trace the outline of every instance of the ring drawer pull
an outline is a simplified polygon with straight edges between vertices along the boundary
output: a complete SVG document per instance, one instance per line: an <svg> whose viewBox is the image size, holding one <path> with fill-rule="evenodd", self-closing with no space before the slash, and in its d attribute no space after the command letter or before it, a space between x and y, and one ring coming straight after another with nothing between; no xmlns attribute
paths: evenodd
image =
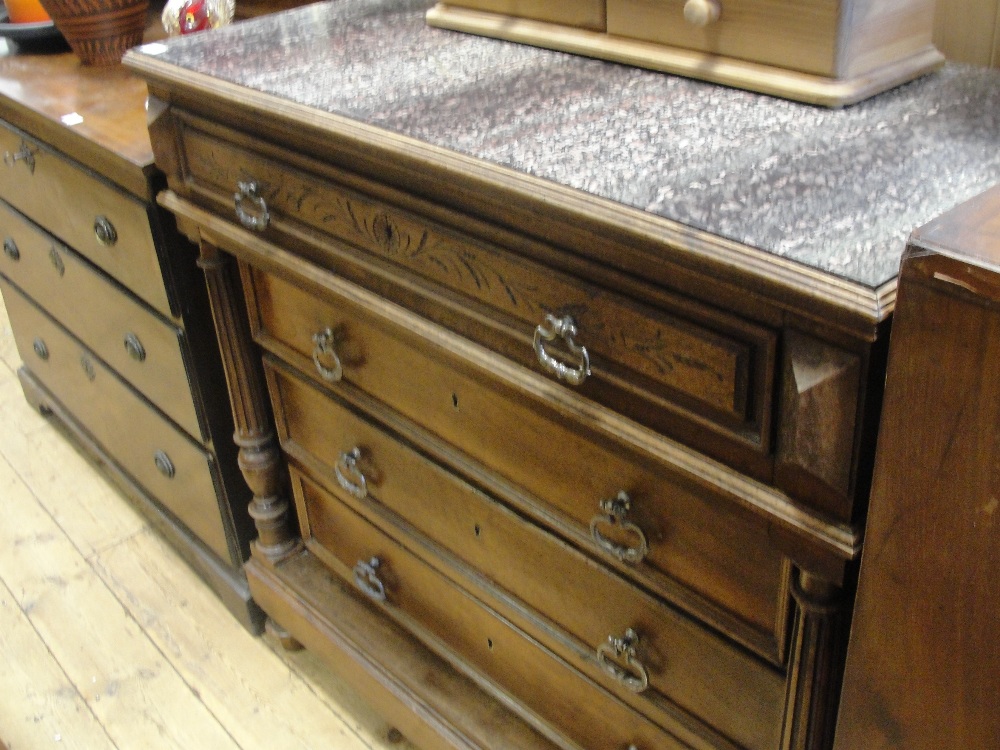
<svg viewBox="0 0 1000 750"><path fill-rule="evenodd" d="M593 540L602 550L620 561L635 564L643 560L649 550L647 539L641 528L626 518L631 506L630 496L624 491L619 491L615 497L604 499L599 502L600 513L591 518L590 531ZM636 542L632 547L614 542L601 534L600 527L605 526L618 528L635 537Z"/></svg>
<svg viewBox="0 0 1000 750"><path fill-rule="evenodd" d="M254 180L237 182L238 191L234 195L234 206L237 217L244 227L256 231L262 231L267 228L270 218L268 208L264 199L260 194L260 185Z"/></svg>
<svg viewBox="0 0 1000 750"><path fill-rule="evenodd" d="M146 357L146 351L140 340L136 334L129 332L124 339L124 346L129 356L134 360L138 362L143 362Z"/></svg>
<svg viewBox="0 0 1000 750"><path fill-rule="evenodd" d="M636 648L640 638L634 629L628 628L622 637L609 636L607 642L600 645L597 650L597 661L606 673L624 687L636 693L642 692L648 688L649 682L647 670L637 657ZM624 659L629 669L622 667L616 660Z"/></svg>
<svg viewBox="0 0 1000 750"><path fill-rule="evenodd" d="M342 453L334 467L337 480L342 488L357 499L365 499L368 493L367 486L367 480L362 471L358 468L357 463L361 456L361 447L354 447L351 451Z"/></svg>
<svg viewBox="0 0 1000 750"><path fill-rule="evenodd" d="M13 167L18 161L23 160L28 168L29 172L33 174L35 163L34 155L35 151L31 149L26 141L22 140L18 151L13 153L6 151L3 158L5 164L9 167Z"/></svg>
<svg viewBox="0 0 1000 750"><path fill-rule="evenodd" d="M353 570L354 580L359 589L374 601L381 602L386 601L385 586L378 577L377 570L381 564L379 557L373 557L367 562L359 560Z"/></svg>
<svg viewBox="0 0 1000 750"><path fill-rule="evenodd" d="M533 339L533 346L539 362L547 371L553 373L558 378L572 385L580 385L590 374L589 355L585 347L576 344L574 338L577 334L577 328L571 316L558 317L547 313L542 324L536 327ZM558 360L546 351L544 342L551 342L560 337L571 353L579 361L574 364L567 364Z"/></svg>
<svg viewBox="0 0 1000 750"><path fill-rule="evenodd" d="M336 340L334 332L329 327L322 331L314 334L312 338L314 345L312 356L317 371L323 379L329 382L338 382L342 377L343 371L341 361L335 349ZM332 361L332 366L328 367L322 363L323 358Z"/></svg>
<svg viewBox="0 0 1000 750"><path fill-rule="evenodd" d="M13 238L7 238L4 239L3 245L4 253L12 260L17 262L20 258L20 252Z"/></svg>
<svg viewBox="0 0 1000 750"><path fill-rule="evenodd" d="M112 222L105 215L100 215L95 218L93 226L96 238L99 244L105 247L109 247L113 246L117 243L118 237L117 232Z"/></svg>
<svg viewBox="0 0 1000 750"><path fill-rule="evenodd" d="M172 479L175 475L175 468L167 453L162 450L157 450L154 454L154 463L158 471L164 476L169 479Z"/></svg>

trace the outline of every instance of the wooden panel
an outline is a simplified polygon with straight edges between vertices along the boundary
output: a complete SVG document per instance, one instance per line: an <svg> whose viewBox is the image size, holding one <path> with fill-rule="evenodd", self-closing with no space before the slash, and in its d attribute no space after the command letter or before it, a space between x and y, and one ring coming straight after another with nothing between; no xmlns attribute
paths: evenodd
<svg viewBox="0 0 1000 750"><path fill-rule="evenodd" d="M608 0L608 32L612 34L762 63L828 76L836 76L837 38L841 4L833 0L723 0L718 20L703 27L694 26L686 21L684 15L685 0Z"/></svg>
<svg viewBox="0 0 1000 750"><path fill-rule="evenodd" d="M766 523L664 468L639 461L625 446L595 441L577 427L563 422L547 404L531 402L493 381L489 372L468 370L441 352L428 353L414 336L373 320L346 302L320 304L305 292L271 275L258 274L253 292L261 311L260 342L307 371L312 371L313 333L331 327L344 368L343 381L378 399L526 491L530 500L520 495L525 508L568 528L608 561L613 557L596 549L590 538L590 522L600 511L600 502L625 490L633 499L629 519L645 531L651 551L638 569L669 590L677 590L677 583L751 626L744 639L756 630L757 647L776 655L775 631L782 627L784 558L771 544ZM313 420L316 414L307 410L296 418Z"/></svg>
<svg viewBox="0 0 1000 750"><path fill-rule="evenodd" d="M605 0L576 0L572 3L559 0L450 0L449 4L462 7L545 21L598 30L605 30Z"/></svg>
<svg viewBox="0 0 1000 750"><path fill-rule="evenodd" d="M0 196L34 221L44 225L50 232L82 254L168 317L171 311L155 248L147 205L130 196L91 172L85 170L31 137L5 126L0 128L0 153L21 154L21 158L0 168ZM114 242L103 245L95 230L95 223L101 216L109 220L117 236ZM53 206L60 206L61 210L53 210Z"/></svg>
<svg viewBox="0 0 1000 750"><path fill-rule="evenodd" d="M840 32L837 68L839 77L860 76L931 48L935 0L853 0L841 3L843 10Z"/></svg>
<svg viewBox="0 0 1000 750"><path fill-rule="evenodd" d="M0 235L5 243L14 243L14 253L5 251L0 258L0 271L153 402L192 436L201 436L203 432L191 391L187 360L187 346L183 330L157 316L61 243L32 224L0 201Z"/></svg>
<svg viewBox="0 0 1000 750"><path fill-rule="evenodd" d="M933 39L939 50L950 60L984 66L1000 67L1000 0L940 0L936 4Z"/></svg>
<svg viewBox="0 0 1000 750"><path fill-rule="evenodd" d="M0 277L0 283L20 354L33 373L88 429L96 440L149 492L158 499L223 560L232 559L216 495L217 468L212 457L155 411L99 360ZM169 469L154 460L162 452L170 462ZM41 353L36 347L36 340L45 345Z"/></svg>
<svg viewBox="0 0 1000 750"><path fill-rule="evenodd" d="M448 582L441 574L393 539L293 472L293 486L299 506L309 511L311 539L307 539L310 549L350 582L357 563L378 557L377 575L385 595L384 611L440 649L445 648L525 704L546 723L583 746L625 747L629 744L673 750L688 750L686 746L621 702L610 693L583 677L570 665L543 648L467 592Z"/></svg>

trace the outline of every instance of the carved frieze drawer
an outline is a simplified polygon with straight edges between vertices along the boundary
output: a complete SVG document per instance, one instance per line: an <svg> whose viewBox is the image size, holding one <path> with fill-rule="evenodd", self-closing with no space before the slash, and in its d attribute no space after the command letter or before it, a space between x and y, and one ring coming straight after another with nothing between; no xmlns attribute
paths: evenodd
<svg viewBox="0 0 1000 750"><path fill-rule="evenodd" d="M4 154L4 164L0 166L0 197L86 257L163 314L171 315L171 307L158 260L148 206L30 136L7 125L0 125L0 154Z"/></svg>
<svg viewBox="0 0 1000 750"><path fill-rule="evenodd" d="M683 441L719 459L737 462L744 470L766 481L771 470L771 430L777 337L774 331L682 297L648 289L647 299L629 296L571 272L571 255L510 236L503 245L472 234L496 231L455 215L445 221L422 214L419 203L396 196L405 206L394 204L384 189L345 173L322 176L327 169L275 149L245 148L239 133L192 125L183 129L186 177L200 196L236 221L279 245L288 246L391 299L638 422ZM507 247L519 243L518 253Z"/></svg>
<svg viewBox="0 0 1000 750"><path fill-rule="evenodd" d="M230 559L231 553L217 502L218 467L214 458L155 410L91 352L0 276L0 286L20 356L32 373L78 421L117 464L223 559Z"/></svg>
<svg viewBox="0 0 1000 750"><path fill-rule="evenodd" d="M488 484L506 483L511 501L582 545L592 555L642 581L771 658L780 661L782 635L787 619L787 568L783 555L771 544L767 521L726 498L725 493L698 478L702 459L686 454L695 464L686 470L642 455L622 436L599 434L567 421L567 415L538 394L532 395L495 376L490 369L494 357L476 366L443 347L428 346L426 324L411 316L395 323L330 291L322 301L287 279L247 268L246 286L256 338L264 347L320 383L365 396L415 424L457 462ZM297 430L295 438L329 462L335 460L324 441L330 434L328 406L312 392L299 388L285 395L296 397L285 420ZM630 528L641 534L648 549L640 556L622 551L640 544ZM628 508L618 507L626 495ZM528 373L530 383L540 379Z"/></svg>
<svg viewBox="0 0 1000 750"><path fill-rule="evenodd" d="M158 316L70 249L0 201L0 236L3 242L3 253L0 257L0 271L121 375L191 435L205 435L190 391L189 354L185 332L168 320Z"/></svg>

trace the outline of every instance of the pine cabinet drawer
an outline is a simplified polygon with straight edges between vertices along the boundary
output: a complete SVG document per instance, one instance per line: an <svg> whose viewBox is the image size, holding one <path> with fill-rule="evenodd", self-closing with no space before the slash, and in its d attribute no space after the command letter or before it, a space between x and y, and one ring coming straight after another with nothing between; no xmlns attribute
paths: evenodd
<svg viewBox="0 0 1000 750"><path fill-rule="evenodd" d="M779 673L623 579L427 458L345 405L279 367L268 370L283 446L294 462L297 455L332 492L354 507L383 509L402 520L401 526L423 535L529 608L529 618L539 613L574 651L595 656L579 668L612 690L636 677L627 670L616 679L595 662L599 646L630 628L641 634L643 648L652 659L648 671L648 694L655 701L672 705L743 747L767 749L777 747L784 697L784 679ZM325 505L305 504L306 527L326 527Z"/></svg>
<svg viewBox="0 0 1000 750"><path fill-rule="evenodd" d="M0 285L21 359L38 379L87 429L96 442L134 479L223 559L230 559L230 553L215 490L218 472L215 459L151 407L146 401L121 380L94 355L0 276Z"/></svg>
<svg viewBox="0 0 1000 750"><path fill-rule="evenodd" d="M91 261L165 315L171 315L171 310L155 247L147 205L124 192L39 142L7 126L0 126L0 152L5 156L4 165L0 166L0 197Z"/></svg>
<svg viewBox="0 0 1000 750"><path fill-rule="evenodd" d="M627 748L631 743L642 749L679 750L693 746L676 738L578 670L591 667L580 659L573 664L550 651L482 601L473 590L460 588L441 571L394 538L293 470L292 481L295 500L308 519L307 543L311 551L373 601L436 650L470 665L518 702L532 707L534 715L583 747Z"/></svg>
<svg viewBox="0 0 1000 750"><path fill-rule="evenodd" d="M607 30L609 34L627 37L828 76L837 75L837 44L842 3L826 0L721 0L714 5L719 11L716 19L701 27L685 19L685 10L688 0L607 0Z"/></svg>
<svg viewBox="0 0 1000 750"><path fill-rule="evenodd" d="M203 435L192 395L186 357L187 347L183 330L157 316L60 242L26 220L0 201L0 234L4 247L0 262L0 271L101 358L191 435Z"/></svg>
<svg viewBox="0 0 1000 750"><path fill-rule="evenodd" d="M654 304L621 294L499 245L477 239L450 226L293 167L286 160L259 154L192 127L182 130L187 168L195 185L223 202L234 222L233 193L242 216L277 244L309 242L308 253L324 264L431 319L573 389L585 397L723 460L735 460L745 470L765 479L769 457L777 338L774 331L660 290ZM264 206L268 221L253 222ZM253 185L253 195L239 194Z"/></svg>
<svg viewBox="0 0 1000 750"><path fill-rule="evenodd" d="M639 579L778 662L787 605L785 559L771 543L765 521L673 467L635 455L626 444L608 441L561 417L546 401L531 398L496 379L489 370L473 367L446 350L431 347L417 333L380 318L342 298L327 296L322 302L293 283L268 273L247 271L247 296L258 307L250 312L258 342L320 383L362 391L470 458L489 481L497 477L513 484L524 508L578 541L589 553ZM322 456L330 450L322 444L324 405L318 401L313 407L298 409L285 421L302 426L299 439ZM631 509L620 514L613 501L626 493ZM414 317L413 329L427 326Z"/></svg>
<svg viewBox="0 0 1000 750"><path fill-rule="evenodd" d="M562 2L558 0L449 0L449 5L519 17L586 28L594 30L605 30L605 0L578 0L574 2Z"/></svg>

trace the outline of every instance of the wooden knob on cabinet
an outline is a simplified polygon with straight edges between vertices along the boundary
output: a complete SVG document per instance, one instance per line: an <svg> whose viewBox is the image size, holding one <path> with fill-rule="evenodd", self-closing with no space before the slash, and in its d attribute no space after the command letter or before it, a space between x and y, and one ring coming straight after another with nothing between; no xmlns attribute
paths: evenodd
<svg viewBox="0 0 1000 750"><path fill-rule="evenodd" d="M704 27L718 20L721 13L721 4L716 0L687 0L684 6L683 12L686 21L692 25L699 27Z"/></svg>

